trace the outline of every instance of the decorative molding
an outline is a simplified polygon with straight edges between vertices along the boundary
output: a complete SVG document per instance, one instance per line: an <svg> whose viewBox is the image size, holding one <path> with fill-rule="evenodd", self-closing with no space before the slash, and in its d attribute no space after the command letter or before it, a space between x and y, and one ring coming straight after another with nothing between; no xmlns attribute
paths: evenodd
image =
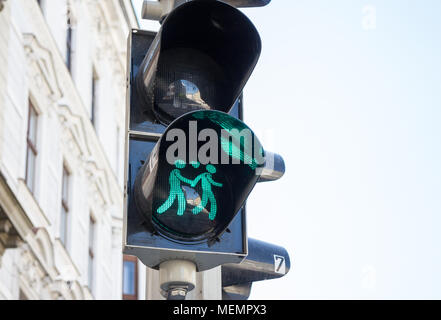
<svg viewBox="0 0 441 320"><path fill-rule="evenodd" d="M81 153L80 158L84 166L87 176L92 184L95 184L97 189L100 193L104 202L112 205L114 202L110 192L111 188L106 171L99 166L97 162L93 157L91 152L92 148L89 144L83 118L81 116L74 114L68 105L61 104L58 109L58 114L62 123L70 132Z"/></svg>
<svg viewBox="0 0 441 320"><path fill-rule="evenodd" d="M27 58L29 59L31 63L36 63L50 91L50 96L52 101L56 101L63 97L63 93L58 79L56 70L51 51L41 45L37 38L34 34L26 33L23 36L23 43ZM42 80L37 79L37 83Z"/></svg>
<svg viewBox="0 0 441 320"><path fill-rule="evenodd" d="M56 268L59 272L58 276L57 276L56 280L60 280L68 282L76 281L81 278L81 273L73 260L73 258L70 253L64 245L59 238L56 238L53 243L54 256L55 260L55 264Z"/></svg>
<svg viewBox="0 0 441 320"><path fill-rule="evenodd" d="M47 273L47 269L45 265L49 265L53 264L53 243L50 241L48 231L42 228L35 231L35 238L36 242L41 242L45 248L46 254L45 261L40 260L42 254L34 251L30 244L24 244L20 246L20 255L16 265L18 271L18 275L21 281L27 288L31 292L33 296L45 299L58 300L79 300L88 299L88 294L84 287L82 287L78 281L67 281L56 278Z"/></svg>
<svg viewBox="0 0 441 320"><path fill-rule="evenodd" d="M35 242L37 245L34 251L36 255L39 259L42 265L45 269L47 274L52 278L58 277L58 272L55 267L55 263L53 242L52 242L49 234L46 228L39 228L34 230L35 236Z"/></svg>
<svg viewBox="0 0 441 320"><path fill-rule="evenodd" d="M28 234L30 233L33 226L29 218L26 214L23 208L17 199L15 194L11 189L8 183L0 170L0 219L2 226L1 225L0 256L1 256L4 250L8 248L14 248L21 244L18 239L25 240Z"/></svg>
<svg viewBox="0 0 441 320"><path fill-rule="evenodd" d="M93 10L95 19L99 22L95 31L97 32L97 39L101 40L98 50L105 52L107 57L111 59L114 58L117 62L119 68L125 71L125 55L121 55L120 52L121 44L126 42L127 35L123 33L121 29L118 28L121 22L125 23L125 21L118 21L120 17L115 10L114 6L112 5L112 1L97 1L96 3L92 3L91 9Z"/></svg>
<svg viewBox="0 0 441 320"><path fill-rule="evenodd" d="M87 140L86 136L87 136L82 117L80 115L74 114L69 106L65 104L60 104L58 110L57 108L59 118L63 126L68 129L72 136L74 141L81 153L81 157L86 158L90 157L92 152Z"/></svg>
<svg viewBox="0 0 441 320"><path fill-rule="evenodd" d="M114 203L114 199L111 196L108 178L104 170L99 168L96 161L89 159L86 164L86 172L89 179L92 184L96 185L97 192L101 195L104 203L110 205Z"/></svg>
<svg viewBox="0 0 441 320"><path fill-rule="evenodd" d="M86 295L83 289L83 288L78 281L75 281L71 283L70 287L72 294L74 300L82 300L86 299Z"/></svg>
<svg viewBox="0 0 441 320"><path fill-rule="evenodd" d="M50 284L48 288L50 292L51 299L56 300L73 300L74 296L71 290L70 289L70 283L67 282L62 280L56 280Z"/></svg>
<svg viewBox="0 0 441 320"><path fill-rule="evenodd" d="M28 244L24 244L21 248L20 252L19 261L17 265L18 274L22 281L27 284L28 288L33 292L35 296L39 296L39 294L45 286L47 282L45 279L45 273L43 269L38 261L33 254Z"/></svg>
<svg viewBox="0 0 441 320"><path fill-rule="evenodd" d="M17 186L17 199L21 204L27 216L32 223L33 227L46 227L50 225L50 222L48 218L35 197L31 192L23 179L19 179Z"/></svg>
<svg viewBox="0 0 441 320"><path fill-rule="evenodd" d="M0 265L1 263L1 257L6 249L12 248L16 248L21 245L22 241L16 230L7 216L3 211L0 206Z"/></svg>

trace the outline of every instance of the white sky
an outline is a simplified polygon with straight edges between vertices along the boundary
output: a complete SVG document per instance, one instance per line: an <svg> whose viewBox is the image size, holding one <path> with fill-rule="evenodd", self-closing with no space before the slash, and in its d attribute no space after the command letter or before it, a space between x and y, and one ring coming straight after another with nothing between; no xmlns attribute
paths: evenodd
<svg viewBox="0 0 441 320"><path fill-rule="evenodd" d="M266 7L243 10L259 30L263 46L261 58L245 89L245 121L258 135L265 149L280 153L285 158L286 174L280 181L256 185L248 201L248 236L286 247L291 256L291 271L279 280L262 281L253 285L251 299L430 298L441 298L441 128L441 40L440 1L384 0L274 0ZM142 26L148 29L157 28L158 23L148 23ZM140 11L142 0L134 0L135 8Z"/></svg>

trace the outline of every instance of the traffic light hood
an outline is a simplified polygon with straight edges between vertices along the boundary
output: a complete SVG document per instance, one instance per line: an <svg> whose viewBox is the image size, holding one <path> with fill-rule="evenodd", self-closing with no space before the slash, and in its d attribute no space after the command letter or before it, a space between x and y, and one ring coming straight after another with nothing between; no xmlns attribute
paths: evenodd
<svg viewBox="0 0 441 320"><path fill-rule="evenodd" d="M257 30L248 18L239 10L225 3L218 1L194 0L181 5L175 9L165 18L160 29L142 63L137 75L137 86L145 106L145 113L151 120L167 124L185 113L197 110L217 110L226 112L230 110L242 91L258 60L261 50L261 41Z"/></svg>

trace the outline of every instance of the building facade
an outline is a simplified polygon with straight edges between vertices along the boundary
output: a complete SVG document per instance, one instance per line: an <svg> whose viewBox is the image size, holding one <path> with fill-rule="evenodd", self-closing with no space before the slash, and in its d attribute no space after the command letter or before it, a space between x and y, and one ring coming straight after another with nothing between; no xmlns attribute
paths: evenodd
<svg viewBox="0 0 441 320"><path fill-rule="evenodd" d="M122 242L123 187L126 73L126 46L129 30L138 26L131 0L0 0L0 251L0 299L146 299L146 271L141 263L131 263L131 257L123 258L121 246Z"/></svg>

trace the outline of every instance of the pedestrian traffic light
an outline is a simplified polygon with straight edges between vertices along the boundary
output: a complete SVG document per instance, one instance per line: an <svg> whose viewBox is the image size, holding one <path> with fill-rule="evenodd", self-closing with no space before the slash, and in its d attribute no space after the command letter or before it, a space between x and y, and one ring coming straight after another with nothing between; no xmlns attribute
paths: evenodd
<svg viewBox="0 0 441 320"><path fill-rule="evenodd" d="M187 2L161 0L161 6L175 8L162 16L160 30L156 33L133 29L128 41L128 60L125 201L124 228L124 252L138 257L147 266L161 271L161 288L170 293L174 287L176 270L187 270L186 291L194 287L192 264L198 272L228 263L239 263L248 255L248 249L244 203L257 182L276 180L284 174L284 163L282 158L265 150L252 130L239 119L242 102L241 93L257 62L261 49L260 37L254 26L242 12L226 3L236 6L263 5L270 1L264 0L235 1L195 0ZM178 267L170 261L182 261Z"/></svg>
<svg viewBox="0 0 441 320"><path fill-rule="evenodd" d="M129 140L129 163L126 195L128 203L125 225L125 243L126 253L136 255L149 267L157 268L161 262L172 259L192 260L196 265L198 270L202 271L227 262L238 263L247 255L245 216L242 208L247 197L260 177L259 168L265 168L265 153L259 141L250 128L241 121L223 112L211 110L203 110L188 113L175 120L169 125L156 143L137 135Z"/></svg>
<svg viewBox="0 0 441 320"><path fill-rule="evenodd" d="M205 130L211 129L219 133L218 146L221 151L222 131L249 128L240 121L220 112L194 113L191 117L187 114L195 110L228 112L237 104L238 98L258 59L261 47L260 38L255 28L245 15L238 10L222 2L197 0L180 5L165 18L158 33L133 30L128 42L127 148L126 175L126 204L124 246L126 253L136 255L149 267L158 268L161 262L173 258L195 261L199 272L227 262L236 263L242 261L247 254L246 224L243 203L260 175L253 173L264 167L262 163L253 162L245 167L244 173L238 173L240 164L213 164L194 157L166 162L164 151L171 143L165 137L178 129L193 130L188 124L197 122L199 136L211 139ZM231 178L225 177L225 172L245 179L232 185ZM178 179L177 172L184 178L197 180L195 187ZM156 159L158 172L148 174ZM231 145L235 163L239 151ZM201 141L196 141L197 147L204 147ZM237 188L236 193L232 193L231 187ZM183 194L186 200L184 209Z"/></svg>
<svg viewBox="0 0 441 320"><path fill-rule="evenodd" d="M226 229L244 203L259 177L258 168L263 167L265 161L263 148L251 129L241 121L225 113L211 110L188 113L172 122L157 143L149 158L138 172L134 185L134 198L138 212L145 218L145 224L150 230L170 239L184 244L206 241L210 244Z"/></svg>

